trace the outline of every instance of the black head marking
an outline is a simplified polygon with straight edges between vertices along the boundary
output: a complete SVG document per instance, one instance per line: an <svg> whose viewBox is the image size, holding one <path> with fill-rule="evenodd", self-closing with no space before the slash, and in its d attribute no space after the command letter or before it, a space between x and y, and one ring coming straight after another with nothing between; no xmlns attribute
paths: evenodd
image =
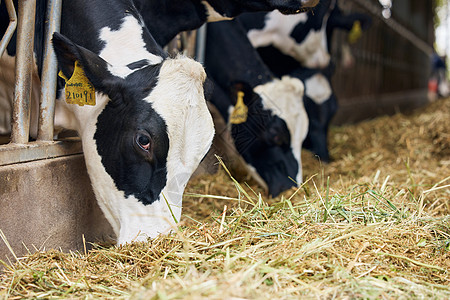
<svg viewBox="0 0 450 300"><path fill-rule="evenodd" d="M126 82L122 83L119 88L111 90L108 94L112 101L108 103L97 119L95 138L97 149L107 173L112 177L118 189L124 192L127 197L132 195L147 206L157 200L162 190L166 184L167 176L166 164L169 146L169 141L166 123L158 113L153 109L151 104L144 100L157 83L157 77L160 69L160 65L143 68L129 75Z"/></svg>

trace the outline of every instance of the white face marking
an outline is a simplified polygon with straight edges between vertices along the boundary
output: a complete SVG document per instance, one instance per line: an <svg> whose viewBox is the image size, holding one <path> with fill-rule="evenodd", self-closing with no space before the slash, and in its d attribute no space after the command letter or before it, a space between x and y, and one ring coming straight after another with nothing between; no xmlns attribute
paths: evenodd
<svg viewBox="0 0 450 300"><path fill-rule="evenodd" d="M202 1L202 3L205 7L207 12L207 22L214 22L226 20L231 20L234 18L223 16L216 11L215 10L207 1Z"/></svg>
<svg viewBox="0 0 450 300"><path fill-rule="evenodd" d="M284 15L277 11L273 11L267 14L265 27L261 29L253 29L248 32L248 37L252 44L256 48L272 45L284 54L292 57L298 61L304 66L310 68L323 68L329 64L330 58L327 47L326 30L326 22L324 21L321 30L317 31L311 30L299 45L290 35L296 25L307 22L309 16L305 13L290 15Z"/></svg>
<svg viewBox="0 0 450 300"><path fill-rule="evenodd" d="M281 80L276 79L263 85L258 86L253 90L260 95L263 101L264 108L269 109L276 115L286 122L291 138L291 147L295 158L300 166L295 180L299 185L302 181L301 149L303 141L306 137L308 129L308 117L303 104L304 86L302 82L299 79L287 76L283 76Z"/></svg>
<svg viewBox="0 0 450 300"><path fill-rule="evenodd" d="M135 71L127 67L128 64L141 60L147 60L150 65L161 63L163 58L148 52L145 46L145 43L142 37L143 31L143 27L135 17L131 16L126 16L119 30L114 31L107 27L101 28L99 39L105 43L105 46L99 55L101 57L107 61L114 63L108 67L111 74L123 78Z"/></svg>
<svg viewBox="0 0 450 300"><path fill-rule="evenodd" d="M305 80L305 94L314 101L318 105L322 104L331 97L332 91L330 84L326 77L322 74L319 73Z"/></svg>

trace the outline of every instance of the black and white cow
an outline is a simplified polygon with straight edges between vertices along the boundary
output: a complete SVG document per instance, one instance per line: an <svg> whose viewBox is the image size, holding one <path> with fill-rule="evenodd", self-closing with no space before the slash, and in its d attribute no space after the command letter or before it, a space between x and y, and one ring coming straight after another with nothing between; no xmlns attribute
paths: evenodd
<svg viewBox="0 0 450 300"><path fill-rule="evenodd" d="M263 60L274 74L280 77L288 74L304 81L305 85L305 93L304 102L309 119L309 126L308 135L303 146L312 151L326 162L330 161L327 143L328 126L337 109L337 100L331 86L331 78L334 66L330 61L330 48L332 36L334 29L350 30L358 20L361 29L366 29L370 24L370 19L366 14L355 13L347 15L343 14L338 5L336 0L322 0L318 6L309 12L295 15L283 15L276 11L266 13L244 14L238 18L248 32L248 36L253 46L257 49Z"/></svg>
<svg viewBox="0 0 450 300"><path fill-rule="evenodd" d="M157 42L163 46L169 43L179 32L189 30L197 29L206 22L210 22L230 19L242 13L249 12L278 10L285 14L291 14L298 13L312 7L316 6L319 0L244 0L172 0L135 0L136 7L141 13L147 26Z"/></svg>
<svg viewBox="0 0 450 300"><path fill-rule="evenodd" d="M182 57L170 58L158 45L150 34L132 1L124 0L103 1L99 0L63 0L61 34L53 35L53 46L56 52L60 69L68 79L72 76L76 61L80 64L85 74L95 89L96 106L80 106L66 103L62 78L60 84L60 97L57 101L57 124L66 128L77 130L81 138L88 171L98 203L115 232L120 244L136 240L141 240L168 232L181 215L182 194L189 178L209 148L214 134L213 123L205 102L203 85L206 75L202 66L191 59ZM46 1L38 1L36 21L35 56L38 68L42 61L42 40L44 17L47 5ZM14 61L15 42L11 42L1 61ZM5 5L1 2L1 33L5 30L4 22ZM1 94L11 98L13 87L7 87ZM13 69L0 71L14 77Z"/></svg>
<svg viewBox="0 0 450 300"><path fill-rule="evenodd" d="M302 182L301 147L307 132L308 120L302 102L297 100L303 96L303 85L300 80L287 76L277 80L261 60L249 41L244 30L240 24L234 21L224 21L209 24L207 30L207 40L205 60L205 67L209 76L228 94L227 101L217 94L212 96L211 101L219 110L224 118L229 121L231 128L231 133L238 151L246 161L250 170L258 173L267 184L270 193L273 197L285 190ZM238 108L239 92L247 110L242 120L233 121L232 116Z"/></svg>

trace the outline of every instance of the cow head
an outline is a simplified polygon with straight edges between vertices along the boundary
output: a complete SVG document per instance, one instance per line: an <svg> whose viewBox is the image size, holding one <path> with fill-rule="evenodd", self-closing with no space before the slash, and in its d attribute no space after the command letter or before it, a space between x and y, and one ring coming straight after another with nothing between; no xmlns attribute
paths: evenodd
<svg viewBox="0 0 450 300"><path fill-rule="evenodd" d="M241 84L235 85L235 91L244 91L244 103L248 109L247 120L238 124L231 124L231 132L237 149L249 165L251 170L255 170L266 182L271 196L276 196L283 191L302 182L301 153L301 146L307 132L308 122L307 116L301 100L303 95L303 85L300 80L284 76L281 80L276 79L263 85L258 86L253 90L248 86Z"/></svg>
<svg viewBox="0 0 450 300"><path fill-rule="evenodd" d="M286 1L274 0L248 0L244 1L240 0L207 0L202 2L207 9L208 18L208 22L214 21L218 21L235 17L240 14L246 12L267 11L278 10L284 14L296 14L300 12L305 11L315 6L319 3L319 0L290 0Z"/></svg>
<svg viewBox="0 0 450 300"><path fill-rule="evenodd" d="M206 76L201 64L187 58L164 59L161 63L150 65L143 64L127 65L134 71L121 77L111 74L113 67L99 56L88 50L73 43L62 35L54 34L53 42L60 68L66 77L71 78L76 60L80 63L86 76L96 89L97 105L80 107L72 104L66 104L67 111L73 114L77 129L81 137L88 171L99 204L113 228L120 244L136 240L141 240L168 232L181 217L182 194L189 178L211 145L214 132L212 120L204 100L203 85Z"/></svg>

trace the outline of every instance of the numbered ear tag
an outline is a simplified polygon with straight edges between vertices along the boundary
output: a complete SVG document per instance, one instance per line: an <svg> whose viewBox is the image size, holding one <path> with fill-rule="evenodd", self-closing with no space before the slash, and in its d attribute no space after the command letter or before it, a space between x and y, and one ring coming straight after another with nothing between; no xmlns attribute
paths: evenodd
<svg viewBox="0 0 450 300"><path fill-rule="evenodd" d="M65 88L66 103L70 104L78 104L79 106L90 105L94 106L96 104L95 95L95 90L94 88L85 74L80 63L76 60L74 71L70 79L69 79L60 71L58 75L66 81Z"/></svg>
<svg viewBox="0 0 450 300"><path fill-rule="evenodd" d="M348 36L348 40L350 44L352 44L356 43L358 39L362 36L362 30L360 21L355 21L353 24L352 28L349 33Z"/></svg>
<svg viewBox="0 0 450 300"><path fill-rule="evenodd" d="M244 92L240 91L238 91L237 96L237 101L232 113L230 117L230 123L233 124L239 124L244 123L247 121L248 113L248 108L244 103Z"/></svg>

